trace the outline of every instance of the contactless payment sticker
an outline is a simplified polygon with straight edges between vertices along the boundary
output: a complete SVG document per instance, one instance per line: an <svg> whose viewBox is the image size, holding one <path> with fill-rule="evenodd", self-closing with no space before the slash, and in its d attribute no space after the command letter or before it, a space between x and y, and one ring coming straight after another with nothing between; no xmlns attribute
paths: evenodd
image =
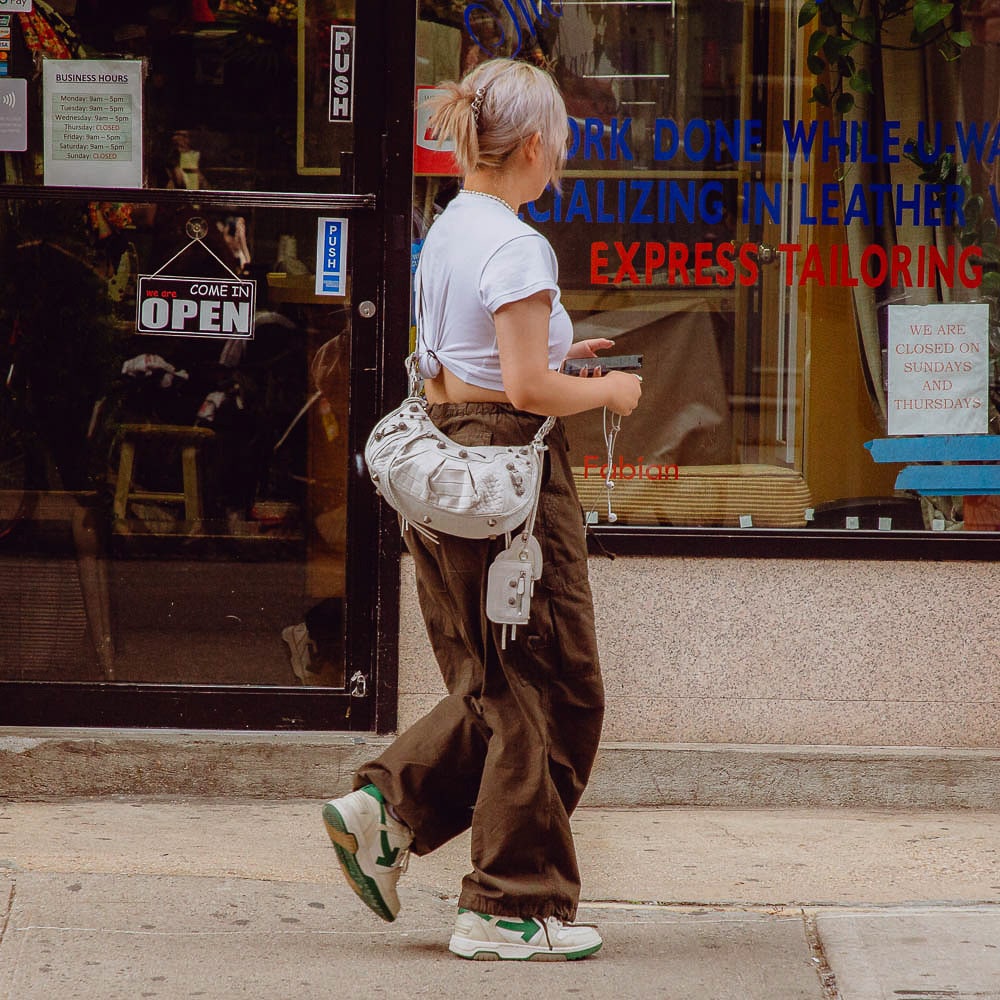
<svg viewBox="0 0 1000 1000"><path fill-rule="evenodd" d="M27 80L12 78L0 78L0 151L23 152L27 150L28 142L27 113Z"/></svg>

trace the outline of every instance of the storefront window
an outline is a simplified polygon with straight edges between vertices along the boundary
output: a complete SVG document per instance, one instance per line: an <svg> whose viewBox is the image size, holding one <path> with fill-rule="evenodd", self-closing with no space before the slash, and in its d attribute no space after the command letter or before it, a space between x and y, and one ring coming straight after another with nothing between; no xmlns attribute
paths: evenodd
<svg viewBox="0 0 1000 1000"><path fill-rule="evenodd" d="M356 125L353 110L354 3L350 0L112 0L34 0L23 13L0 10L0 289L0 680L67 680L210 685L345 686L348 437L351 354L349 211L313 207L305 195L352 194Z"/></svg>
<svg viewBox="0 0 1000 1000"><path fill-rule="evenodd" d="M161 3L150 0L38 0L28 13L2 13L5 48L0 74L5 93L14 94L15 114L5 115L3 181L8 184L56 184L253 191L349 190L349 171L354 132L350 110L354 0L177 0ZM342 95L330 94L331 61L344 65ZM347 30L336 50L329 30L335 24ZM24 125L28 143L16 144L16 125ZM17 96L23 89L26 105L17 111ZM80 118L88 107L102 119ZM84 141L96 148L88 152L78 148ZM95 146L106 136L101 155Z"/></svg>
<svg viewBox="0 0 1000 1000"><path fill-rule="evenodd" d="M643 356L643 399L608 454L600 412L567 419L577 486L592 523L642 526L865 531L995 530L1000 528L997 399L997 260L992 128L996 115L994 19L974 4L799 3L594 2L421 1L418 37L414 217L415 244L458 184L424 132L420 115L422 89L495 55L531 60L552 70L565 95L572 138L562 188L523 208L523 217L547 236L558 254L562 291L579 339L603 335L615 340L614 354Z"/></svg>

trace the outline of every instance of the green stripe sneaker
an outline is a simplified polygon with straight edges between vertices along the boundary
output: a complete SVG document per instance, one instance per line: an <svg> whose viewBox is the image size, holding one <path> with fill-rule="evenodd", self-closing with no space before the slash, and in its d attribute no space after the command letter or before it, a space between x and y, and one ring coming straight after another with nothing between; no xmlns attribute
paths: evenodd
<svg viewBox="0 0 1000 1000"><path fill-rule="evenodd" d="M520 960L553 961L581 959L598 952L603 942L595 926L590 925L565 923L554 917L543 919L532 918L526 919L501 917L478 913L460 908L448 949L460 957L477 960Z"/></svg>
<svg viewBox="0 0 1000 1000"><path fill-rule="evenodd" d="M369 785L346 796L326 802L322 811L325 825L349 884L362 901L385 921L394 921L401 907L395 886L407 865L412 835L408 827L388 814L381 793L374 785Z"/></svg>

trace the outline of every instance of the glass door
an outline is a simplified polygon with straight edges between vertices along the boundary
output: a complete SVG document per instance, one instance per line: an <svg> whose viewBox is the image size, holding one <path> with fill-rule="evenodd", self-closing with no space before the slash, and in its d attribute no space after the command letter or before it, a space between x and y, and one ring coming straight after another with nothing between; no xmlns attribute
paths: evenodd
<svg viewBox="0 0 1000 1000"><path fill-rule="evenodd" d="M409 298L385 294L386 246L397 248L405 274L407 247L392 237L393 184L409 195L409 163L394 153L393 141L408 144L413 17L394 28L388 0L117 2L78 0L2 17L11 43L0 144L0 362L0 723L359 729L392 728L394 668L380 674L378 629L394 627L393 578L371 554L395 544L380 520L358 456L381 401L380 347L396 319L404 342ZM401 121L407 136L384 138Z"/></svg>

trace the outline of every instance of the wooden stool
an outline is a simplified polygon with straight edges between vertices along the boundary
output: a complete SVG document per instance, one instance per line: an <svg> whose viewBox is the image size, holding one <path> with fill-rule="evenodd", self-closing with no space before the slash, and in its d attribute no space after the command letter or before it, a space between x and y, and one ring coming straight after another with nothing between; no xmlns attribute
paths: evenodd
<svg viewBox="0 0 1000 1000"><path fill-rule="evenodd" d="M126 519L128 503L133 500L143 500L157 502L183 502L185 519L189 522L197 522L203 518L203 507L199 475L200 449L215 434L210 428L189 426L145 424L123 424L120 428L120 454L113 510L115 522L119 524ZM132 490L137 443L143 440L162 441L179 445L181 450L183 492L149 492Z"/></svg>

